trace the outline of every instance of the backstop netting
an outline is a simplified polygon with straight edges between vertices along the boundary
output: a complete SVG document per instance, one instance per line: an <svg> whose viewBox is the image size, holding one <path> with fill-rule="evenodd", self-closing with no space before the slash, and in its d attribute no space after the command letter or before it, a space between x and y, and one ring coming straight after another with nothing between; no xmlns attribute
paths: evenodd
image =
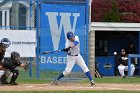
<svg viewBox="0 0 140 93"><path fill-rule="evenodd" d="M88 38L87 40L88 34L88 28L89 10L88 12L89 5L87 0L45 0L47 1L42 1L40 5L39 6L39 15L40 13L39 20L39 28L38 30L40 35L38 41L38 55L37 57L38 61L37 66L38 64L37 72L37 76L41 78L44 77L47 79L53 79L57 77L58 77L58 75L62 73L63 70L65 70L67 60L66 59L67 54L63 52L54 53L46 54L41 54L45 51L52 51L65 48L66 34L69 31L71 31L78 35L80 39L80 53L84 59L87 65L88 65L88 55L87 48ZM75 65L73 69L72 68L72 73L64 78L65 79L78 79L85 78L85 76L82 70L79 66Z"/></svg>
<svg viewBox="0 0 140 93"><path fill-rule="evenodd" d="M11 51L16 50L21 53L21 58L22 56L21 62L26 62L31 63L29 67L28 71L25 72L22 68L19 68L20 72L20 78L32 78L47 79L51 80L55 78L65 69L66 65L66 56L67 54L62 52L49 54L45 55L41 52L47 51L51 51L65 48L66 34L68 31L72 31L77 35L79 36L80 40L80 52L86 63L88 66L88 51L87 47L88 39L88 29L89 13L88 9L89 7L88 5L89 1L87 0L3 0L1 1L0 2L0 27L1 31L13 31L15 39L9 36L7 37L11 39L12 45L10 46L14 46L16 47L6 50L8 51L6 57L9 57ZM72 79L75 78L77 79L86 77L79 66L75 65L73 69L71 74L64 78ZM1 37L0 38L6 37L5 36L5 35ZM20 46L18 50L17 46ZM21 32L21 31L24 33L18 33ZM24 36L23 38L20 36ZM26 44L25 46L23 45ZM25 49L28 48L30 49Z"/></svg>
<svg viewBox="0 0 140 93"><path fill-rule="evenodd" d="M21 62L26 62L31 63L29 70L25 72L23 68L19 68L20 72L20 78L29 78L36 75L33 74L36 67L35 59L36 51L35 52L36 46L36 26L37 22L36 13L36 1L34 0L0 0L0 40L4 39L2 38L7 38L11 41L6 43L10 43L10 45L7 49L6 52L5 57L10 57L10 53L13 51L19 52L21 57Z"/></svg>

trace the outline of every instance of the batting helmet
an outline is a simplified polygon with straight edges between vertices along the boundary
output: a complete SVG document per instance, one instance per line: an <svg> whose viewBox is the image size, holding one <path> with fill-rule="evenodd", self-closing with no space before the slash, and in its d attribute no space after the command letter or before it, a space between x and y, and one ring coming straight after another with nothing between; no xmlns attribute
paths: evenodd
<svg viewBox="0 0 140 93"><path fill-rule="evenodd" d="M11 58L14 59L16 58L14 57L20 57L20 54L17 52L13 51L11 54Z"/></svg>
<svg viewBox="0 0 140 93"><path fill-rule="evenodd" d="M73 32L68 32L67 35L68 40L69 39L74 37L75 35L74 36Z"/></svg>

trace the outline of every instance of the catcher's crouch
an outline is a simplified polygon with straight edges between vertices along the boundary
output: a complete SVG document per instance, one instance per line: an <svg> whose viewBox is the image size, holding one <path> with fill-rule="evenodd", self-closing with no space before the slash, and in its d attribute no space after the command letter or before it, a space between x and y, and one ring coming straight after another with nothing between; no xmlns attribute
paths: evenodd
<svg viewBox="0 0 140 93"><path fill-rule="evenodd" d="M28 64L26 63L21 63L20 60L20 54L17 52L12 52L11 55L11 57L4 60L3 64L2 62L2 67L4 67L6 69L4 74L2 75L1 80L1 84L6 84L17 85L17 83L15 82L19 74L19 70L15 68L18 66L22 67L26 70ZM7 80L11 73L12 73L12 76L10 82L7 81Z"/></svg>

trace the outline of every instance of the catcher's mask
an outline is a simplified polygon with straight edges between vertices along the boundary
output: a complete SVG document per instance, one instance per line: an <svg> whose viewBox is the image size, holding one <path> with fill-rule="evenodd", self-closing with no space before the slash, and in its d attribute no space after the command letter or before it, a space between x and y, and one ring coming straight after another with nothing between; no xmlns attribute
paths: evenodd
<svg viewBox="0 0 140 93"><path fill-rule="evenodd" d="M7 48L5 44L4 43L0 43L0 47L3 48Z"/></svg>
<svg viewBox="0 0 140 93"><path fill-rule="evenodd" d="M20 57L20 54L17 52L13 51L11 54L11 59L15 61L19 61Z"/></svg>
<svg viewBox="0 0 140 93"><path fill-rule="evenodd" d="M9 39L7 38L3 38L0 42L0 47L8 48L9 47L11 43Z"/></svg>

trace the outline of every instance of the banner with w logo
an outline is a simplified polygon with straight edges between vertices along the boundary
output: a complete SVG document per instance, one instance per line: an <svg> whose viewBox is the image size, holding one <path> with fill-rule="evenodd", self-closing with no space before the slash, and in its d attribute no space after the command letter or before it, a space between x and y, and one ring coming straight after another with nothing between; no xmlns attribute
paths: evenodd
<svg viewBox="0 0 140 93"><path fill-rule="evenodd" d="M40 51L41 53L45 51L56 50L65 48L66 34L68 31L72 31L74 34L79 36L80 41L80 45L81 55L84 56L84 51L86 46L85 42L86 37L85 32L86 31L85 24L85 14L85 5L79 5L61 4L42 4L41 7L41 15L40 19L41 23L40 33ZM40 63L41 69L46 69L61 70L65 68L66 60L66 53L60 52L59 53L55 53L51 54L43 55L40 56ZM75 66L73 70L78 70L80 69L76 67Z"/></svg>

